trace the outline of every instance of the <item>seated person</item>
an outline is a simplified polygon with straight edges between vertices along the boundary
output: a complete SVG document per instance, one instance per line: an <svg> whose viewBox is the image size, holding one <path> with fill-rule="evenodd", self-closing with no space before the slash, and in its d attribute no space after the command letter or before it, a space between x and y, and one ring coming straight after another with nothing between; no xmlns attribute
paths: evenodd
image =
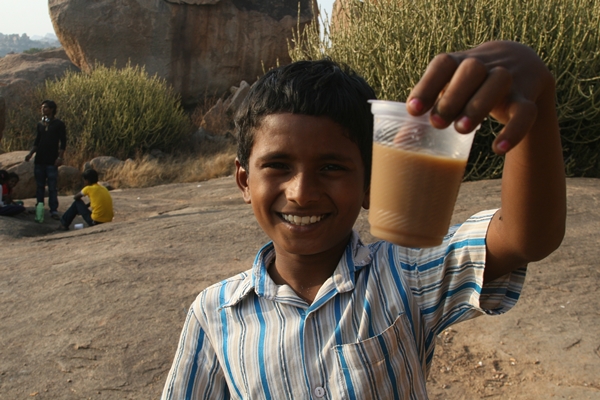
<svg viewBox="0 0 600 400"><path fill-rule="evenodd" d="M83 189L74 196L74 201L66 212L61 216L59 229L68 230L71 223L77 215L81 215L88 225L91 226L112 221L113 217L113 208L111 195L108 190L103 186L98 184L98 176L97 171L88 168L82 175L85 185ZM86 195L90 200L89 204L85 204L82 199Z"/></svg>
<svg viewBox="0 0 600 400"><path fill-rule="evenodd" d="M5 177L4 182L0 184L1 188L2 196L0 210L0 215L7 216L13 216L21 213L26 210L21 201L14 201L12 192L14 188L19 182L19 176L14 172L9 172L11 173L6 173Z"/></svg>

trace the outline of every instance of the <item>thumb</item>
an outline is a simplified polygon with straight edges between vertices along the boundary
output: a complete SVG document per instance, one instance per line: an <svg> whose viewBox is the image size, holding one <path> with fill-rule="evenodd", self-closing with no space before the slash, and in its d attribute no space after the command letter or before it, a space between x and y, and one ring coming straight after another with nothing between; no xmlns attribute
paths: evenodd
<svg viewBox="0 0 600 400"><path fill-rule="evenodd" d="M492 144L492 148L495 153L499 155L503 155L518 144L532 128L537 116L537 106L531 101L525 99L522 99L511 102L508 108L507 115L497 116L492 112L492 116L501 122L505 123L505 125Z"/></svg>

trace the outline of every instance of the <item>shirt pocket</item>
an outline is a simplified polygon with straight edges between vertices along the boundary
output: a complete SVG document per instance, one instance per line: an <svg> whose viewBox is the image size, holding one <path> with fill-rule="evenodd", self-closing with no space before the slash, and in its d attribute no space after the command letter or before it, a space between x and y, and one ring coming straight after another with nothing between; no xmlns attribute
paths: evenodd
<svg viewBox="0 0 600 400"><path fill-rule="evenodd" d="M376 399L411 398L410 395L420 399L427 399L424 376L412 332L411 326L406 314L400 314L391 326L378 335L359 342L335 346L333 350L336 358L336 373L332 375L331 391L333 399Z"/></svg>

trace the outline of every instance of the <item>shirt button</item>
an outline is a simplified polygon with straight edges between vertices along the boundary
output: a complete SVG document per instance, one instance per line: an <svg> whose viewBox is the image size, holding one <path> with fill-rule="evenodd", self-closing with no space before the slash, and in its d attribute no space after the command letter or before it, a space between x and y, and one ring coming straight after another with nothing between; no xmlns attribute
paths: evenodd
<svg viewBox="0 0 600 400"><path fill-rule="evenodd" d="M314 389L314 393L316 397L320 398L324 397L325 393L325 391L323 387L317 387Z"/></svg>

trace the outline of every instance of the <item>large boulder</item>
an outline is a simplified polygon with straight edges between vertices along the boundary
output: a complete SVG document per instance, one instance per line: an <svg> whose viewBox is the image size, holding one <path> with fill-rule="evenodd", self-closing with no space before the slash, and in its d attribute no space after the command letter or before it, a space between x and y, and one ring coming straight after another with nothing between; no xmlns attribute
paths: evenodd
<svg viewBox="0 0 600 400"><path fill-rule="evenodd" d="M100 180L110 170L116 168L121 167L125 162L114 157L110 156L99 156L85 163L83 167L83 171L88 169L92 169L96 170Z"/></svg>
<svg viewBox="0 0 600 400"><path fill-rule="evenodd" d="M0 96L0 142L3 136L3 132L5 127L6 113L6 104L4 98Z"/></svg>
<svg viewBox="0 0 600 400"><path fill-rule="evenodd" d="M19 182L13 190L13 198L18 199L34 198L36 194L36 184L34 174L34 161L24 162L25 156L30 152L26 151L15 151L0 155L0 168L7 170L9 172L15 172L19 177Z"/></svg>
<svg viewBox="0 0 600 400"><path fill-rule="evenodd" d="M84 187L84 183L81 171L74 167L66 165L63 165L58 168L58 189L59 193L64 194L74 194L80 191Z"/></svg>
<svg viewBox="0 0 600 400"><path fill-rule="evenodd" d="M244 99L249 92L251 87L246 81L241 81L240 86L238 87L234 87L230 88L232 95L225 101L225 105L227 109L227 113L233 116L242 103Z"/></svg>
<svg viewBox="0 0 600 400"><path fill-rule="evenodd" d="M200 128L193 137L193 141L197 142L206 138L218 135L224 136L231 135L234 130L234 117L237 110L248 93L250 89L250 85L242 80L239 87L232 86L230 89L231 95L226 100L219 99L216 104L207 111L203 116L200 124ZM209 136L204 136L206 134Z"/></svg>
<svg viewBox="0 0 600 400"><path fill-rule="evenodd" d="M10 172L15 172L19 177L19 183L14 187L13 196L16 199L21 199L34 198L36 195L36 183L34 175L34 161L24 162L25 156L30 152L26 151L15 151L7 153L0 154L0 169L4 169ZM81 177L81 173L77 168L63 165L58 168L58 189L60 194L73 194L80 190L83 186L83 182ZM47 189L45 197L47 198Z"/></svg>
<svg viewBox="0 0 600 400"><path fill-rule="evenodd" d="M35 87L42 84L48 79L54 79L62 77L67 70L79 70L67 57L64 49L57 49L31 54L20 53L18 54L8 54L0 59L0 97L4 97L7 103L6 105L7 109L13 108ZM39 98L39 103L43 100Z"/></svg>
<svg viewBox="0 0 600 400"><path fill-rule="evenodd" d="M316 20L317 6L315 0L123 0L116 1L112 0L49 0L49 10L56 33L71 61L84 71L90 70L96 62L123 67L130 61L134 65L144 66L149 73L166 79L181 95L186 104L193 104L206 95L221 95L227 92L228 88L241 80L252 82L266 70L279 64L289 63L288 46L294 28ZM298 16L299 5L301 12Z"/></svg>
<svg viewBox="0 0 600 400"><path fill-rule="evenodd" d="M225 132L231 129L232 124L232 120L228 117L227 113L227 109L223 102L220 98L215 105L209 109L203 117L200 127L204 129L212 134L225 134Z"/></svg>
<svg viewBox="0 0 600 400"><path fill-rule="evenodd" d="M16 151L0 154L0 169L9 170L15 166L24 162L25 158L29 153L29 151Z"/></svg>

